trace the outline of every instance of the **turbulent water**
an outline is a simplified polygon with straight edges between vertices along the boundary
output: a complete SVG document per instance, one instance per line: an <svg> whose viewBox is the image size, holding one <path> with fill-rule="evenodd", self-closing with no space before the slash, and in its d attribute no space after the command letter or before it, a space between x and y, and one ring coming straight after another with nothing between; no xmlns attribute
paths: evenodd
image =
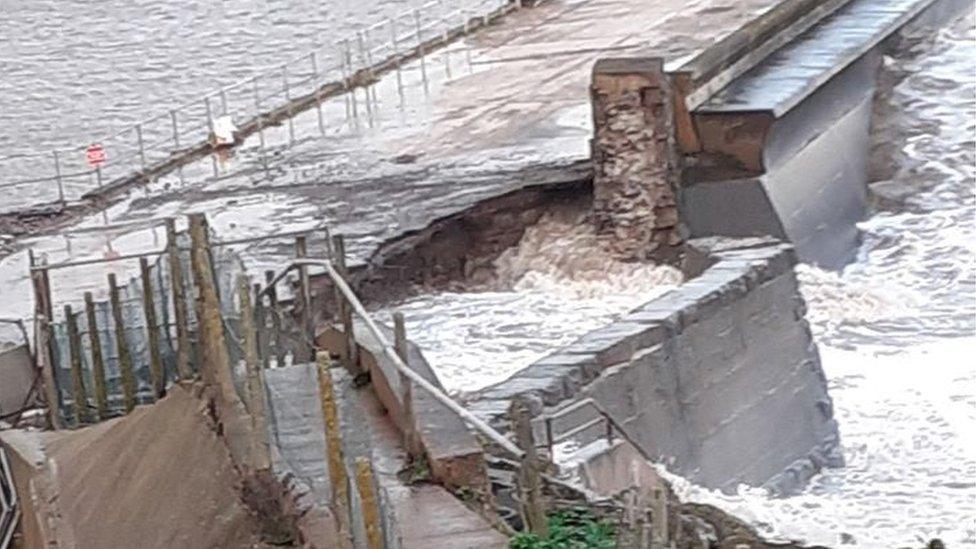
<svg viewBox="0 0 976 549"><path fill-rule="evenodd" d="M818 475L800 496L772 500L759 490L745 488L733 497L714 493L674 479L683 497L716 504L751 521L767 535L833 546L879 547L918 546L937 536L953 547L976 544L976 367L972 356L976 346L976 216L974 136L976 132L976 87L973 70L976 48L972 15L885 61L887 74L905 77L891 90L885 121L876 128L876 140L889 143L888 164L877 171L890 174L892 179L875 186L889 196L897 189L904 203L879 207L861 226L863 241L856 260L839 274L801 265L797 270L829 380L848 466ZM569 257L557 251L574 244L572 235L547 248L542 242L556 234L573 232L570 224L555 232L550 229L531 231L519 250L498 259L511 290L422 297L404 304L410 331L450 389L474 389L505 377L547 352L667 289L674 279L661 269L632 272L592 255ZM566 262L583 261L578 273L564 267Z"/></svg>
<svg viewBox="0 0 976 549"><path fill-rule="evenodd" d="M415 298L391 308L404 312L409 338L420 346L448 391L473 391L503 380L559 347L594 329L608 324L625 312L672 288L682 280L681 272L674 268L646 263L624 263L611 259L598 242L593 227L582 220L578 212L555 212L528 229L519 245L505 252L494 261L494 277L477 291L458 293L449 292Z"/></svg>
<svg viewBox="0 0 976 549"><path fill-rule="evenodd" d="M839 274L801 266L798 271L840 424L847 466L818 476L802 495L772 501L754 490L727 497L684 485L684 496L709 501L752 520L768 534L836 546L880 547L917 546L936 536L952 547L976 545L976 368L974 359L976 319L976 199L973 188L976 181L976 85L973 67L976 51L972 14L886 63L888 72L907 75L891 90L888 117L876 137L893 145L893 180L877 186L888 195L897 188L905 204L882 207L860 226L865 237L856 261Z"/></svg>

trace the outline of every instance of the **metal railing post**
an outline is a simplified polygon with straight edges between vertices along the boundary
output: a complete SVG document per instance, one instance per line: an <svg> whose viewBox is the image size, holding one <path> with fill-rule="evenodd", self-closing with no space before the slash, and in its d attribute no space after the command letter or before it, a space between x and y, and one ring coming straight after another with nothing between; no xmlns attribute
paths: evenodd
<svg viewBox="0 0 976 549"><path fill-rule="evenodd" d="M425 56L426 56L425 50L422 39L422 30L420 13L418 9L413 10L415 23L418 53L424 90L425 94L429 93Z"/></svg>
<svg viewBox="0 0 976 549"><path fill-rule="evenodd" d="M450 37L450 24L448 16L449 12L446 6L442 0L437 0L437 4L439 8L441 15L441 22L444 28L442 36L442 40L445 46L446 46L449 41Z"/></svg>
<svg viewBox="0 0 976 549"><path fill-rule="evenodd" d="M322 106L321 87L318 82L318 76L319 76L316 52L310 52L310 60L312 71L312 82L313 82L317 113L317 120L321 135L325 135L325 130Z"/></svg>
<svg viewBox="0 0 976 549"><path fill-rule="evenodd" d="M366 88L368 100L370 96L370 90L372 90L372 101L377 108L378 106L378 102L375 85L376 80L374 63L372 53L372 41L370 37L369 28L367 28L362 31L365 59L370 84Z"/></svg>
<svg viewBox="0 0 976 549"><path fill-rule="evenodd" d="M140 162L142 170L145 171L147 167L144 145L144 139L143 134L142 127L141 123L135 126L136 131L137 135L137 139L139 148Z"/></svg>
<svg viewBox="0 0 976 549"><path fill-rule="evenodd" d="M358 118L358 113L357 100L355 92L355 86L351 82L354 72L352 62L352 51L348 39L343 39L342 43L344 46L343 56L347 74L346 82L347 82L346 88L349 92L348 96L351 101L351 110L353 118Z"/></svg>
<svg viewBox="0 0 976 549"><path fill-rule="evenodd" d="M58 188L59 197L59 201L62 205L62 206L66 204L66 200L65 195L62 175L60 165L59 155L57 150L53 150L54 163L55 167L56 181Z"/></svg>
<svg viewBox="0 0 976 549"><path fill-rule="evenodd" d="M172 134L174 146L174 149L179 149L180 145L179 137L178 124L178 117L177 112L174 108L170 113L172 125Z"/></svg>
<svg viewBox="0 0 976 549"><path fill-rule="evenodd" d="M215 132L211 105L209 95L204 98L205 109L207 120L207 125L209 133L208 140L211 144L211 148L216 148L217 142L217 138ZM217 158L215 154L211 154L212 168L214 177L218 177L219 173Z"/></svg>
<svg viewBox="0 0 976 549"><path fill-rule="evenodd" d="M404 90L403 85L400 53L395 18L389 18L389 24L391 40L391 44L395 66L398 96L402 107L404 103Z"/></svg>
<svg viewBox="0 0 976 549"><path fill-rule="evenodd" d="M289 144L294 143L295 137L293 119L293 107L291 103L290 84L289 84L287 63L281 65L283 88L286 101L286 110L288 119L289 137Z"/></svg>
<svg viewBox="0 0 976 549"><path fill-rule="evenodd" d="M366 68L367 78L369 78L370 72L371 69L367 59L365 39L363 31L357 31L357 41L360 59L364 67ZM367 116L372 120L373 108L370 93L370 84L367 80L364 90L366 101ZM355 94L355 88L352 93Z"/></svg>
<svg viewBox="0 0 976 549"><path fill-rule="evenodd" d="M256 121L259 138L260 149L263 162L265 150L265 140L263 132L263 117L258 80L258 76L256 74L252 79L254 100L256 112Z"/></svg>
<svg viewBox="0 0 976 549"><path fill-rule="evenodd" d="M546 441L547 445L548 455L550 462L554 462L554 448L553 431L552 418L548 416L545 419L545 423Z"/></svg>
<svg viewBox="0 0 976 549"><path fill-rule="evenodd" d="M228 104L226 92L226 88L221 86L220 93L221 107L222 111L222 115L227 116L228 114Z"/></svg>

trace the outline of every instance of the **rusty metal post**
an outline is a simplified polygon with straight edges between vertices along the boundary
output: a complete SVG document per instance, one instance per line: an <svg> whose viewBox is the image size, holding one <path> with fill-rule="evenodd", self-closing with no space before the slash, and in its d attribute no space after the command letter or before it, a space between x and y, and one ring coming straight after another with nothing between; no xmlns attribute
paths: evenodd
<svg viewBox="0 0 976 549"><path fill-rule="evenodd" d="M548 527L546 507L543 497L540 473L541 468L537 457L529 407L523 397L516 397L512 402L509 411L509 415L512 419L517 444L524 452L518 474L518 489L522 518L527 530L544 539L548 536Z"/></svg>
<svg viewBox="0 0 976 549"><path fill-rule="evenodd" d="M281 319L277 296L276 286L272 284L275 274L273 270L269 270L265 272L266 284L266 289L269 301L269 309L271 316L271 329L269 351L268 355L270 360L272 348L276 363L276 367L280 367L284 366L285 355L282 343L281 331Z"/></svg>
<svg viewBox="0 0 976 549"><path fill-rule="evenodd" d="M115 331L118 360L123 396L123 408L125 413L131 412L136 404L136 386L131 357L125 335L125 322L116 278L114 273L108 273L108 279L111 305Z"/></svg>
<svg viewBox="0 0 976 549"><path fill-rule="evenodd" d="M344 365L353 376L363 374L359 366L358 347L356 342L354 330L353 309L346 301L340 290L336 286L335 291L336 303L343 329L344 340L342 356ZM344 240L343 235L334 235L333 240L333 247L335 251L336 269L342 278L349 281Z"/></svg>
<svg viewBox="0 0 976 549"><path fill-rule="evenodd" d="M351 515L349 481L343 456L342 442L336 397L329 367L330 360L327 352L318 352L316 356L316 364L322 410L325 428L325 437L329 478L332 489L332 504L335 511L340 537L339 543L343 547L352 547Z"/></svg>
<svg viewBox="0 0 976 549"><path fill-rule="evenodd" d="M167 237L167 251L170 274L174 315L174 321L176 325L177 348L176 353L176 370L181 380L188 380L194 376L190 365L190 349L189 322L185 288L182 265L178 243L175 219L167 218L165 222Z"/></svg>
<svg viewBox="0 0 976 549"><path fill-rule="evenodd" d="M356 469L356 482L361 504L362 515L366 533L366 549L381 549L385 548L381 517L381 513L374 483L374 476L370 460L365 457L357 457L355 461Z"/></svg>
<svg viewBox="0 0 976 549"><path fill-rule="evenodd" d="M100 420L106 419L108 415L108 402L104 360L98 328L97 318L92 292L85 292L84 297L92 362L92 375L96 408Z"/></svg>
<svg viewBox="0 0 976 549"><path fill-rule="evenodd" d="M70 363L71 367L72 395L74 401L73 406L73 413L75 424L80 425L89 422L88 405L82 363L82 352L77 323L70 305L64 305L64 312L67 330Z"/></svg>
<svg viewBox="0 0 976 549"><path fill-rule="evenodd" d="M140 257L140 271L143 294L143 305L148 345L150 377L153 398L157 399L165 396L166 378L159 347L158 326L150 270L146 257Z"/></svg>

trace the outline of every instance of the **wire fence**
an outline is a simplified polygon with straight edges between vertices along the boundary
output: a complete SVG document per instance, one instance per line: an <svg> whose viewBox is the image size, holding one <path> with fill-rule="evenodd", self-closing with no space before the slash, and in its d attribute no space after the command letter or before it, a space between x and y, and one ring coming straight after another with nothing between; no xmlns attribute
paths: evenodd
<svg viewBox="0 0 976 549"><path fill-rule="evenodd" d="M326 94L347 93L364 82L356 76L374 77L378 73L399 66L402 61L416 57L421 60L431 52L430 44L445 44L460 33L464 33L520 6L522 0L430 0L419 7L378 22L330 43L321 44L305 54L271 67L255 71L253 76L202 95L197 100L172 107L109 135L95 138L79 146L30 155L0 158L0 191L9 196L0 207L0 213L46 206L63 206L120 181L139 175L158 174L175 165L175 160L208 148L218 119L226 116L236 128L257 122L259 128L269 113L292 105L297 99L312 97L313 104L322 102Z"/></svg>

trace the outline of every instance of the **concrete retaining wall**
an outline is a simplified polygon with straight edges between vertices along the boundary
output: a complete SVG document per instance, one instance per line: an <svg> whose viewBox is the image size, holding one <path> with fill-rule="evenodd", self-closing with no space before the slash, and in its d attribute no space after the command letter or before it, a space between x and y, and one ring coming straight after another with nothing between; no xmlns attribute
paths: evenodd
<svg viewBox="0 0 976 549"><path fill-rule="evenodd" d="M805 304L798 291L793 269L796 260L792 247L769 240L715 238L692 241L686 265L689 274L701 273L675 290L632 311L615 323L593 331L507 380L477 393L471 407L501 428L505 426L504 409L515 394L527 394L536 405L536 413L590 396L595 399L652 455L669 464L671 470L707 487L729 489L740 483L769 486L779 491L790 491L803 484L819 467L841 465L838 432L818 354L805 318ZM587 407L554 422L557 434L595 417ZM601 426L583 434L581 444L599 436Z"/></svg>

